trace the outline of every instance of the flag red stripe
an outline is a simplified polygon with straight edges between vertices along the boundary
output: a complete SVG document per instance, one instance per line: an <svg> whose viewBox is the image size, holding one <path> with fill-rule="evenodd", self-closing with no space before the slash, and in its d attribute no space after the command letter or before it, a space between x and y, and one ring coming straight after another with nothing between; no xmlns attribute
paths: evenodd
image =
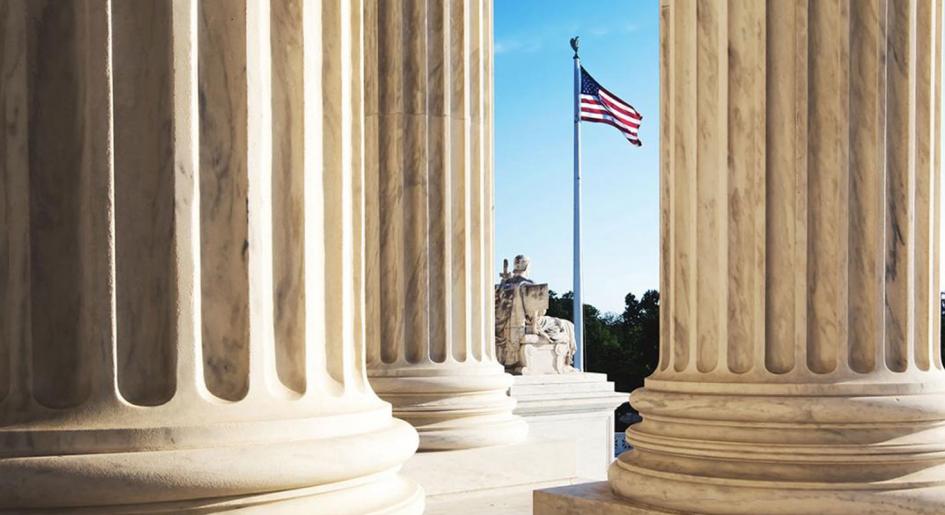
<svg viewBox="0 0 945 515"><path fill-rule="evenodd" d="M629 123L639 124L643 118L639 114L633 115L627 115L626 111L622 111L618 109L605 99L601 97L600 99L586 95L582 95L581 100L582 104L592 105L604 107L613 114L625 120Z"/></svg>
<svg viewBox="0 0 945 515"><path fill-rule="evenodd" d="M585 121L596 123L600 123L610 125L620 130L631 143L637 146L642 146L642 144L636 135L628 131L612 122L608 120L593 119L589 119Z"/></svg>
<svg viewBox="0 0 945 515"><path fill-rule="evenodd" d="M603 113L586 111L582 111L582 113L587 113L589 118L599 118L613 119L617 123L626 128L634 132L638 132L639 128L639 125L633 124L629 124L619 119L608 113Z"/></svg>
<svg viewBox="0 0 945 515"><path fill-rule="evenodd" d="M609 94L601 88L600 93L601 91L600 99L606 106L614 110L618 111L639 121L642 120L642 116L638 113L630 106L624 103L614 96Z"/></svg>
<svg viewBox="0 0 945 515"><path fill-rule="evenodd" d="M627 125L633 128L639 128L640 124L635 119L629 118L609 110L603 107L594 107L582 106L580 111L585 112L599 114L605 114L614 116Z"/></svg>
<svg viewBox="0 0 945 515"><path fill-rule="evenodd" d="M629 111L630 115L639 116L642 120L642 115L632 106L604 88L602 86L599 90L598 96L607 102L612 103L620 108Z"/></svg>
<svg viewBox="0 0 945 515"><path fill-rule="evenodd" d="M609 119L589 118L582 118L583 121L606 124L614 127L621 131L628 139L638 139L638 134L623 127Z"/></svg>
<svg viewBox="0 0 945 515"><path fill-rule="evenodd" d="M620 124L609 118L582 118L582 120L592 122L606 123L613 126L630 135L637 137L638 133L635 131L622 126Z"/></svg>
<svg viewBox="0 0 945 515"><path fill-rule="evenodd" d="M638 131L638 127L623 122L623 121L609 113L587 113L587 117L590 119L605 119L610 120L618 124L622 127L636 134ZM582 114L582 119L584 116Z"/></svg>

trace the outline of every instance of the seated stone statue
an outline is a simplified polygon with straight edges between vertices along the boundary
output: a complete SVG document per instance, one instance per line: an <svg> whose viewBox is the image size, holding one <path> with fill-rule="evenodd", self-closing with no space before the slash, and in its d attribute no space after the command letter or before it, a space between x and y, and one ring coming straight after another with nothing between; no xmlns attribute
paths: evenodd
<svg viewBox="0 0 945 515"><path fill-rule="evenodd" d="M504 261L500 284L496 286L495 295L496 320L495 324L497 352L498 359L510 373L528 375L569 373L576 372L572 365L576 346L573 323L562 319L546 316L549 299L549 289L547 284L536 284L528 278L529 259L523 255L515 256L513 272L508 272L508 260Z"/></svg>

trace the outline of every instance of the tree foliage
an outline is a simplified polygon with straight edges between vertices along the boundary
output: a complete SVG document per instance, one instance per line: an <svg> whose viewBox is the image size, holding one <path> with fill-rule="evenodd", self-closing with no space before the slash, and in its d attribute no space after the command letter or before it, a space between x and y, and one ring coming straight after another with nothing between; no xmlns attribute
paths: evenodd
<svg viewBox="0 0 945 515"><path fill-rule="evenodd" d="M639 299L632 293L626 294L624 312L618 315L602 313L592 305L584 304L585 367L587 371L605 373L619 391L630 391L643 385L643 380L654 371L659 359L659 292L650 289ZM560 296L551 291L547 315L573 321L573 295L570 291Z"/></svg>

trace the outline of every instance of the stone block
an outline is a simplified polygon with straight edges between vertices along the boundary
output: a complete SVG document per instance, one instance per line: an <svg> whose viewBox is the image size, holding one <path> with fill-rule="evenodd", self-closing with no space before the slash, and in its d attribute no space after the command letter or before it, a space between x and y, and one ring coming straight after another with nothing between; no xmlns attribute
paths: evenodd
<svg viewBox="0 0 945 515"><path fill-rule="evenodd" d="M608 467L614 456L614 409L628 399L628 394L615 392L613 383L607 381L605 373L577 373L573 374L530 376L516 376L510 393L517 402L514 413L523 417L528 422L530 434L536 439L567 438L574 440L577 450L575 467L579 477L591 479L605 479Z"/></svg>

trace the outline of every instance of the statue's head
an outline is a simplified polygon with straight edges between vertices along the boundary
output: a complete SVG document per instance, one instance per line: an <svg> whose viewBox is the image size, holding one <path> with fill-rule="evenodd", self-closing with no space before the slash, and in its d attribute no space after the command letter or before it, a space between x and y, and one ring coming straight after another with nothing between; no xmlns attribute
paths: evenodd
<svg viewBox="0 0 945 515"><path fill-rule="evenodd" d="M517 275L524 275L527 273L530 261L528 257L524 255L517 255L514 260L514 267L513 272Z"/></svg>

